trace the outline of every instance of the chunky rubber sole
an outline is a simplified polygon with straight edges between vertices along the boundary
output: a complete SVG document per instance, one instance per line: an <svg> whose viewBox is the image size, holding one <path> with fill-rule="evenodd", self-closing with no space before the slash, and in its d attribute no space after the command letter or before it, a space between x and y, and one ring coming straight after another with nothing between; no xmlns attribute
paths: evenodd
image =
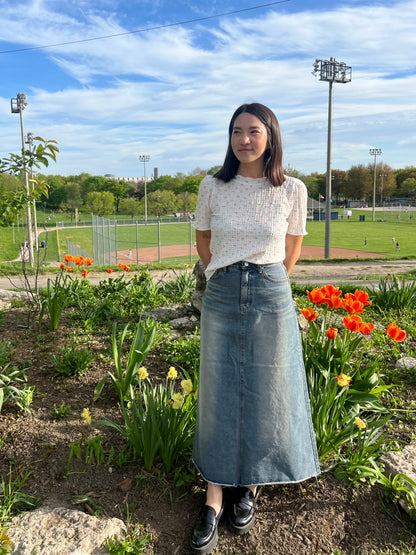
<svg viewBox="0 0 416 555"><path fill-rule="evenodd" d="M237 527L231 520L231 519L228 520L228 524L230 531L234 533L234 534L241 535L248 533L253 527L255 523L255 514L252 519L244 526L241 527Z"/></svg>
<svg viewBox="0 0 416 555"><path fill-rule="evenodd" d="M190 540L190 546L192 553L196 553L200 555L206 555L212 553L212 552L216 547L218 543L219 538L218 533L218 529L216 529L214 534L210 541L208 543L203 546L199 547L194 546Z"/></svg>

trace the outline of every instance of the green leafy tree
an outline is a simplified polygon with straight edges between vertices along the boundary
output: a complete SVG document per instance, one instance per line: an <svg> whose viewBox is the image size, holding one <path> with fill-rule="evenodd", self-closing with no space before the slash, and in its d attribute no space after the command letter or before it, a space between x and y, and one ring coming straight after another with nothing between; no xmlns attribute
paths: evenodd
<svg viewBox="0 0 416 555"><path fill-rule="evenodd" d="M184 192L177 195L177 209L182 213L187 214L195 212L197 198L197 194L188 192Z"/></svg>
<svg viewBox="0 0 416 555"><path fill-rule="evenodd" d="M411 197L416 195L416 178L410 177L403 181L401 185L400 192L403 195Z"/></svg>
<svg viewBox="0 0 416 555"><path fill-rule="evenodd" d="M171 191L155 191L147 194L148 210L149 212L158 216L169 214L171 214L175 211L176 207L176 198L175 194Z"/></svg>
<svg viewBox="0 0 416 555"><path fill-rule="evenodd" d="M104 192L91 192L87 194L85 205L85 211L92 213L98 216L110 215L114 213L115 202L114 195L111 193L106 191Z"/></svg>
<svg viewBox="0 0 416 555"><path fill-rule="evenodd" d="M198 175L192 175L187 177L186 177L180 190L181 193L185 193L185 192L197 194L199 189L200 182L202 181L203 177L204 176Z"/></svg>
<svg viewBox="0 0 416 555"><path fill-rule="evenodd" d="M370 197L372 189L372 175L370 169L361 164L357 166L352 166L348 172L348 179L345 185L347 197L350 199L356 199L358 200L368 198Z"/></svg>
<svg viewBox="0 0 416 555"><path fill-rule="evenodd" d="M56 161L56 156L59 151L56 141L50 140L45 140L40 137L35 137L33 140L39 142L30 150L22 150L20 154L10 153L6 158L0 159L0 174L19 175L26 172L31 173L36 169L42 166L47 167L50 161ZM28 202L39 199L42 195L47 196L48 192L48 184L39 176L30 180L32 185L32 189L28 192L23 184L5 194L0 194L0 226L7 226L14 222L17 214L26 207Z"/></svg>
<svg viewBox="0 0 416 555"><path fill-rule="evenodd" d="M129 215L133 218L143 213L143 203L133 198L127 198L121 200L119 206L119 213Z"/></svg>

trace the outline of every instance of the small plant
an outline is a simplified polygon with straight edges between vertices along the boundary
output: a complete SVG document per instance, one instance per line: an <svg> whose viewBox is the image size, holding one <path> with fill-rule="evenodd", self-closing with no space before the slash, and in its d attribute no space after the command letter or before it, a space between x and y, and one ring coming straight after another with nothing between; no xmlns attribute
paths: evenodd
<svg viewBox="0 0 416 555"><path fill-rule="evenodd" d="M42 299L41 308L39 315L39 326L41 327L45 312L48 311L50 320L49 326L51 331L57 331L63 311L67 305L69 299L70 279L69 275L65 274L64 275L62 270L53 281L50 277L47 281L46 297Z"/></svg>
<svg viewBox="0 0 416 555"><path fill-rule="evenodd" d="M392 275L391 282L389 278L380 280L378 286L371 291L371 294L374 301L374 307L381 312L390 309L398 310L399 311L412 309L416 307L416 281L408 282L404 279L400 281L396 276Z"/></svg>
<svg viewBox="0 0 416 555"><path fill-rule="evenodd" d="M8 521L13 514L20 513L36 509L40 503L40 499L36 497L26 494L21 491L31 473L32 472L28 471L22 475L17 475L15 479L12 478L11 468L8 479L2 477L0 485L0 523Z"/></svg>
<svg viewBox="0 0 416 555"><path fill-rule="evenodd" d="M20 369L15 366L11 366L10 364L6 364L0 371L0 413L5 405L8 403L13 402L23 411L30 411L30 406L33 399L34 386L20 388L18 385L25 383L27 379L25 369Z"/></svg>
<svg viewBox="0 0 416 555"><path fill-rule="evenodd" d="M10 343L7 341L0 341L0 368L4 366L11 361L12 352Z"/></svg>
<svg viewBox="0 0 416 555"><path fill-rule="evenodd" d="M195 278L194 274L182 269L178 275L174 270L175 278L168 281L162 286L163 295L173 303L184 303L189 302L195 289Z"/></svg>
<svg viewBox="0 0 416 555"><path fill-rule="evenodd" d="M175 391L176 371L172 366L165 381L153 386L148 379L148 375L145 367L140 369L141 382L135 394L127 404L121 399L121 408L124 420L124 427L114 422L107 420L99 422L117 430L126 441L127 448L131 449L135 458L143 461L146 469L150 470L156 461L161 461L166 472L170 472L178 461L189 456L191 451L195 429L196 415L196 402L193 382L188 379L181 381L181 391Z"/></svg>
<svg viewBox="0 0 416 555"><path fill-rule="evenodd" d="M197 328L193 334L188 334L175 340L170 342L163 348L162 353L165 358L171 362L179 366L188 370L199 369L200 351L200 345L199 328Z"/></svg>
<svg viewBox="0 0 416 555"><path fill-rule="evenodd" d="M113 385L121 400L134 397L133 388L139 381L138 374L139 368L145 357L152 347L155 340L156 330L156 324L149 329L143 325L141 321L137 324L132 343L124 365L122 353L124 342L130 325L126 325L121 334L120 340L117 337L117 324L114 322L112 336L112 346L113 358L115 369L115 374L108 372L100 382L96 385L94 400L97 400L100 396L103 388L108 379L112 380Z"/></svg>
<svg viewBox="0 0 416 555"><path fill-rule="evenodd" d="M71 412L71 408L68 404L67 406L64 400L61 403L61 405L57 407L56 403L55 405L54 403L54 407L51 412L51 418L56 421L66 418L70 413Z"/></svg>
<svg viewBox="0 0 416 555"><path fill-rule="evenodd" d="M132 532L126 534L125 537L120 539L117 535L115 535L107 539L104 545L110 554L113 555L139 554L143 553L147 544L153 540L151 534L145 534L141 532L143 525L137 525Z"/></svg>
<svg viewBox="0 0 416 555"><path fill-rule="evenodd" d="M91 351L74 347L64 347L59 353L52 356L52 360L54 369L54 374L56 378L60 379L75 376L82 376L88 367L94 359L94 355Z"/></svg>
<svg viewBox="0 0 416 555"><path fill-rule="evenodd" d="M13 543L10 539L8 535L8 530L6 527L2 527L0 523L0 555L5 555L11 552L13 548Z"/></svg>

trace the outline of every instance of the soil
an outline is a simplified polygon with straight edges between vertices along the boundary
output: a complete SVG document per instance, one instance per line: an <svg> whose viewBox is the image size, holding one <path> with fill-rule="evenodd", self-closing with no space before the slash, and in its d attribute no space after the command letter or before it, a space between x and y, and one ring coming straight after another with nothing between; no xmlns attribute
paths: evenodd
<svg viewBox="0 0 416 555"><path fill-rule="evenodd" d="M117 517L133 525L140 523L153 538L144 551L158 555L188 555L188 538L196 516L204 500L204 482L195 476L188 486L174 487L171 480L156 471L148 472L137 464L129 464L119 467L113 462L96 465L88 465L74 457L68 473L68 461L71 443L82 438L90 438L101 433L107 457L111 447L120 448L119 437L95 423L104 418L118 420L117 399L109 387L104 388L103 395L97 402L93 402L94 388L101 377L111 368L108 332L87 345L96 353L95 361L83 377L56 380L52 373L52 356L70 337L82 337L82 333L65 316L57 332L25 328L27 316L23 308L13 308L4 312L4 320L0 328L0 340L11 342L15 349L14 361L29 361L28 384L36 387L31 416L7 407L0 415L0 474L7 478L10 467L31 473L24 488L26 493L40 497L42 505L72 507L94 514ZM318 478L296 485L263 487L258 506L256 525L247 536L235 536L222 524L220 528L220 541L216 552L221 554L322 555L334 553L368 555L416 553L416 527L399 506L385 501L377 487L350 488L347 483L338 480L328 471ZM167 370L165 362L155 357L145 362L155 375L165 376ZM63 402L72 408L70 414L61 420L54 420L50 413ZM402 425L396 436L408 443L415 430ZM92 427L84 423L80 414L85 407L89 407L93 420ZM416 392L409 389L406 393L410 399L416 399Z"/></svg>

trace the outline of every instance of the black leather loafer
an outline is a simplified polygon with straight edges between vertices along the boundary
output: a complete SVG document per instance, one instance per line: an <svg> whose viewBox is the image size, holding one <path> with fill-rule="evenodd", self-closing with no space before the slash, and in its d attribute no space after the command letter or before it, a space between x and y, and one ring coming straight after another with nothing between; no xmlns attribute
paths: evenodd
<svg viewBox="0 0 416 555"><path fill-rule="evenodd" d="M255 523L255 510L258 497L259 497L260 489L258 486L255 496L249 488L244 487L240 489L240 493L229 513L228 521L231 531L237 534L243 534L248 533Z"/></svg>
<svg viewBox="0 0 416 555"><path fill-rule="evenodd" d="M206 554L211 553L215 548L218 542L218 526L224 511L224 500L220 511L217 516L215 509L208 505L204 505L196 520L190 539L190 547L193 553Z"/></svg>

